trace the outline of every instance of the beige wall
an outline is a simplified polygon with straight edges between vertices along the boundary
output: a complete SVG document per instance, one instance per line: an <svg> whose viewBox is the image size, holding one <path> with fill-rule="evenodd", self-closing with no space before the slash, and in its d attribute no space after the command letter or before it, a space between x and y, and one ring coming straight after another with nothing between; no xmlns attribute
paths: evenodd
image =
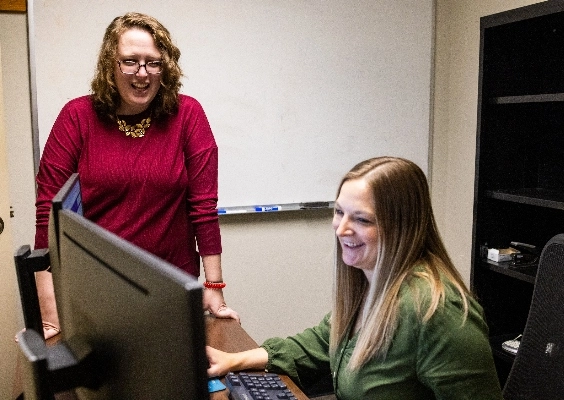
<svg viewBox="0 0 564 400"><path fill-rule="evenodd" d="M330 308L334 239L331 226L332 210L310 212L292 211L266 215L262 214L221 216L221 228L224 251L222 257L225 281L229 284L225 292L227 303L241 314L242 325L258 343L271 336L287 336L319 322L323 316Z"/></svg>
<svg viewBox="0 0 564 400"><path fill-rule="evenodd" d="M0 399L16 398L13 394L17 348L14 338L16 332L24 325L17 288L15 269L12 261L15 248L16 236L24 237L29 230L29 212L33 212L34 202L31 144L31 132L27 59L26 45L27 39L26 32L25 13L0 13L0 47L2 51L0 76L2 80L0 84L0 108L0 122L5 129L0 135L0 159L1 163L0 170L3 191L0 195L2 199L9 192L9 200L2 201L2 217L7 226L2 235L2 245L0 269L0 356ZM14 212L14 218L9 218L9 206ZM5 180L9 182L9 188L3 184ZM8 242L5 249L4 241Z"/></svg>
<svg viewBox="0 0 564 400"><path fill-rule="evenodd" d="M15 247L24 244L33 244L34 236L34 220L35 209L34 202L35 190L33 170L33 157L31 127L30 96L28 58L26 14L0 12L0 42L2 46L4 56L1 64L4 80L4 102L6 121L8 156L8 170L10 177L10 190L11 204L14 216L11 220L14 235Z"/></svg>
<svg viewBox="0 0 564 400"><path fill-rule="evenodd" d="M258 343L272 335L288 335L317 323L330 306L331 278L331 265L333 246L329 212L302 213L290 212L258 216L222 216L221 223L224 248L223 263L227 283L226 296L228 303L241 314L243 325ZM436 0L436 29L434 105L432 133L431 182L433 199L437 220L448 249L467 282L470 275L470 254L472 223L475 144L478 72L479 18L485 15L537 2L522 0ZM9 155L12 203L14 207L14 249L21 244L32 243L34 229L33 206L34 192L28 82L25 14L0 14L0 40L3 50L4 93Z"/></svg>
<svg viewBox="0 0 564 400"><path fill-rule="evenodd" d="M0 398L5 399L13 396L12 388L15 382L16 372L17 348L14 342L14 335L21 323L21 311L19 307L19 299L15 275L15 270L13 260L13 245L11 224L9 224L10 204L8 184L8 177L6 153L7 153L4 111L3 84L2 74L0 69L0 216L5 224L0 236L0 307L2 311L0 323L0 352L1 356L0 363ZM0 53L0 61L3 59Z"/></svg>

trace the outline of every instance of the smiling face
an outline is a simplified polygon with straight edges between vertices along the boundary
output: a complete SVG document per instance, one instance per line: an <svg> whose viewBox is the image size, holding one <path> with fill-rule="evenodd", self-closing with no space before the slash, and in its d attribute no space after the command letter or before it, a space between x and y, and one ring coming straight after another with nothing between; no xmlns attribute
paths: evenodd
<svg viewBox="0 0 564 400"><path fill-rule="evenodd" d="M335 211L333 219L333 227L342 249L342 259L345 264L363 270L369 281L374 270L378 255L379 243L379 237L377 228L373 195L371 189L363 178L344 181L335 204Z"/></svg>
<svg viewBox="0 0 564 400"><path fill-rule="evenodd" d="M117 113L123 115L129 115L141 113L148 108L151 102L157 94L160 86L160 75L156 74L148 74L145 67L141 67L137 73L129 75L122 73L117 62L115 64L115 79L117 87L121 100ZM159 61L161 58L161 54L155 43L151 34L143 30L134 28L126 31L119 37L116 59L122 62L127 60L136 61L142 65L152 61Z"/></svg>

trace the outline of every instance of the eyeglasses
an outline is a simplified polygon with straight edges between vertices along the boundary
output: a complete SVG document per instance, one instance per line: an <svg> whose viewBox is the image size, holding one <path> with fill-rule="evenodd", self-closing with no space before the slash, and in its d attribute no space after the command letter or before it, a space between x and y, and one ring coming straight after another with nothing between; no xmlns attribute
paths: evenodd
<svg viewBox="0 0 564 400"><path fill-rule="evenodd" d="M131 60L126 60L122 61L116 60L118 64L120 70L123 74L132 75L137 73L143 66L148 74L160 74L162 71L162 61L151 61L144 64L140 64L139 62Z"/></svg>

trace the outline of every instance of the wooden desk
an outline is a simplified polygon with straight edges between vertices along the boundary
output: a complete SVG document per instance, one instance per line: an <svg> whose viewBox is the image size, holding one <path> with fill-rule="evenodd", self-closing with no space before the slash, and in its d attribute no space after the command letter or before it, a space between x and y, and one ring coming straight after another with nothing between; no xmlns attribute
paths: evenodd
<svg viewBox="0 0 564 400"><path fill-rule="evenodd" d="M231 319L219 319L208 315L206 319L207 341L209 345L220 350L228 352L237 352L252 349L259 346L236 321ZM309 399L295 384L288 376L280 375L283 381L299 400ZM228 399L228 390L210 394L210 400L219 400Z"/></svg>
<svg viewBox="0 0 564 400"><path fill-rule="evenodd" d="M207 343L211 346L220 350L228 352L237 352L252 349L259 346L236 321L231 319L220 319L210 316L206 316L206 325ZM281 375L282 379L299 400L307 400L308 398L287 376ZM210 400L223 400L228 399L228 391L224 390L210 394ZM56 400L77 400L76 395L72 392L59 393L55 396ZM53 344L60 339L56 337L48 340L48 344Z"/></svg>

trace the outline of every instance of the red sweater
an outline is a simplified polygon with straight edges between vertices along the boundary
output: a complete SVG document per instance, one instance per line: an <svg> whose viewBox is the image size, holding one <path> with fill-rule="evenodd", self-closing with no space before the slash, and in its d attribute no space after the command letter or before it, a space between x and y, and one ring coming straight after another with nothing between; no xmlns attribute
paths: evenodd
<svg viewBox="0 0 564 400"><path fill-rule="evenodd" d="M168 261L195 276L199 276L199 259L196 244L201 255L221 254L221 242L217 209L218 153L217 146L205 114L200 104L191 97L180 95L179 113L163 120L152 121L143 138L132 138L119 131L117 123L104 123L96 115L88 95L70 101L64 106L55 122L44 148L37 177L36 228L35 249L48 247L47 229L51 200L73 172L79 172L85 217L125 239Z"/></svg>

